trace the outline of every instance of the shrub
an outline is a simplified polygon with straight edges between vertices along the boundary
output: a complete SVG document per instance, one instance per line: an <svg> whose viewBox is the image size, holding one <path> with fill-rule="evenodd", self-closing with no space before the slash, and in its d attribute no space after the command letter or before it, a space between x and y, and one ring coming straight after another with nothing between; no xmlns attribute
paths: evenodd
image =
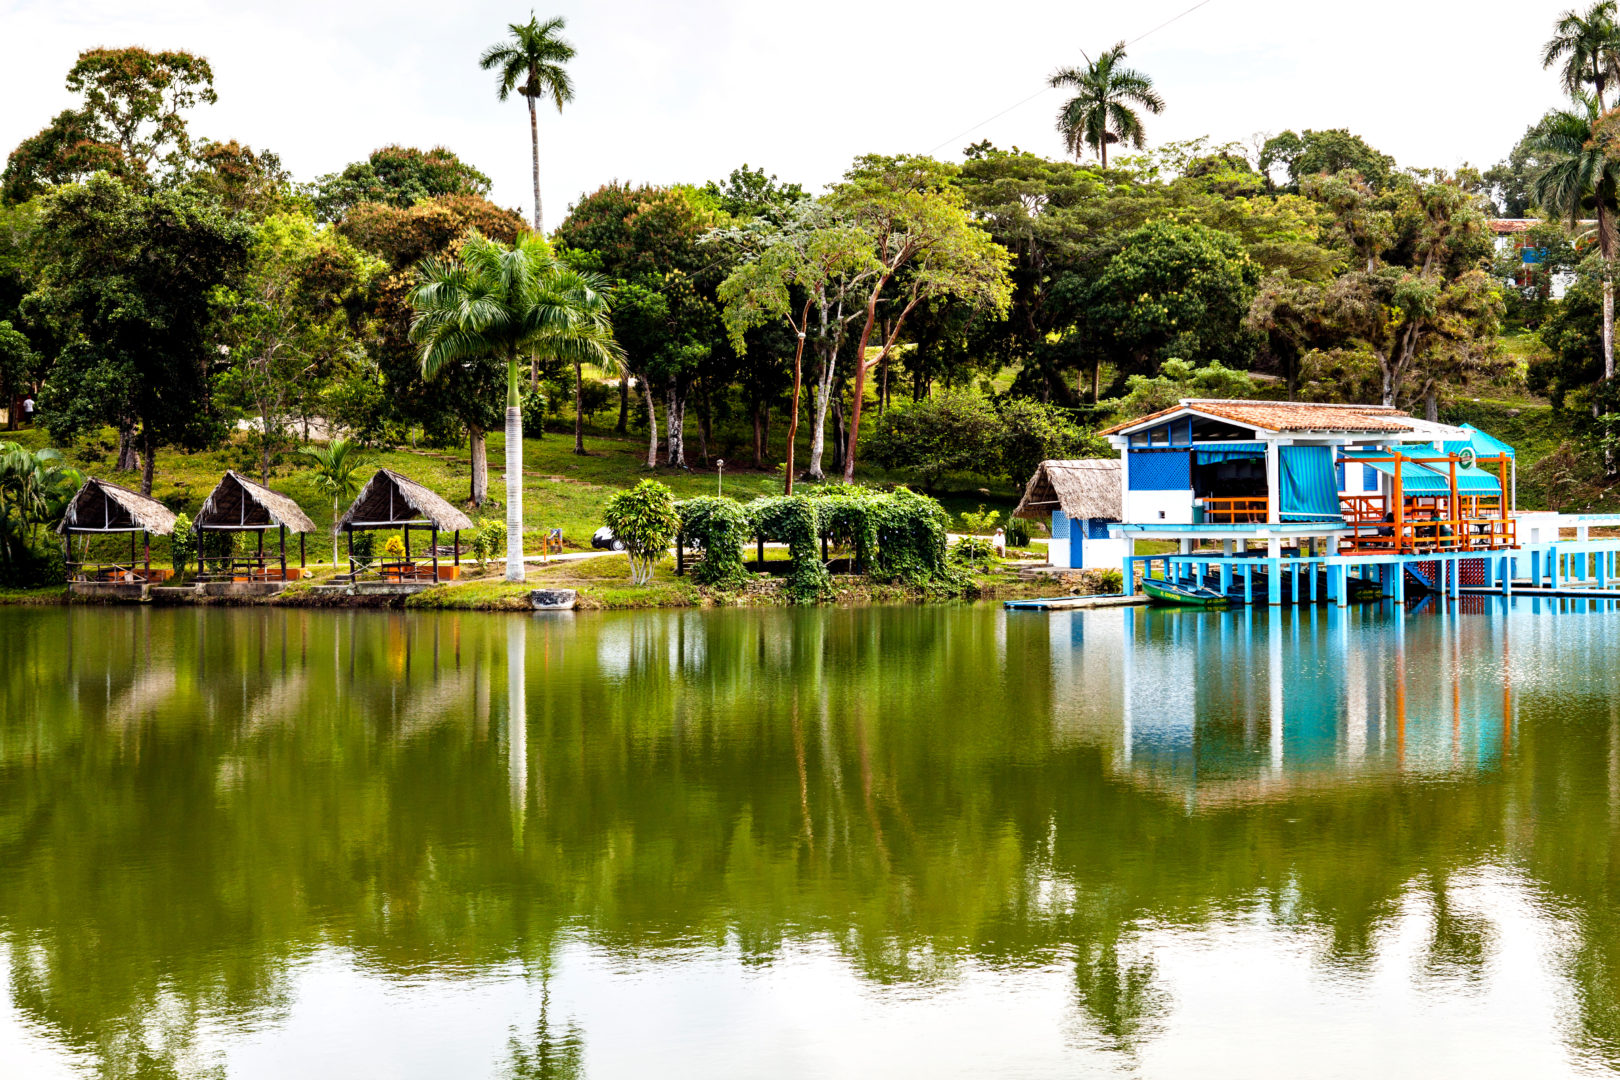
<svg viewBox="0 0 1620 1080"><path fill-rule="evenodd" d="M668 549L680 524L673 496L667 487L653 480L643 480L634 488L616 493L604 504L604 522L624 545L630 560L632 583L640 585L650 582L656 563Z"/></svg>
<svg viewBox="0 0 1620 1080"><path fill-rule="evenodd" d="M352 556L358 569L364 570L370 567L374 559L376 532L369 530L361 530L352 532Z"/></svg>
<svg viewBox="0 0 1620 1080"><path fill-rule="evenodd" d="M1030 543L1030 524L1028 520L1016 517L1009 511L1003 525L1007 546L1026 549Z"/></svg>
<svg viewBox="0 0 1620 1080"><path fill-rule="evenodd" d="M742 548L751 534L749 513L734 500L721 497L699 497L679 503L680 532L684 540L702 552L704 558L692 568L692 577L698 584L709 586L735 585L748 577L743 564Z"/></svg>
<svg viewBox="0 0 1620 1080"><path fill-rule="evenodd" d="M902 487L877 501L877 554L873 571L876 576L914 586L948 579L950 575L947 563L946 542L948 516L937 501Z"/></svg>
<svg viewBox="0 0 1620 1080"><path fill-rule="evenodd" d="M471 555L478 560L481 568L486 567L490 558L500 553L504 549L505 535L505 523L496 519L486 519L476 523L470 535L469 550Z"/></svg>
<svg viewBox="0 0 1620 1080"><path fill-rule="evenodd" d="M942 474L955 471L967 471L985 475L994 474L994 451L987 455L987 447L995 447L1001 425L995 409L983 395L971 391L945 390L931 398L899 404L885 411L861 448L865 459L886 469L907 469L919 475L925 488L932 488Z"/></svg>
<svg viewBox="0 0 1620 1080"><path fill-rule="evenodd" d="M977 512L965 511L960 515L964 532L975 534L987 534L992 533L999 523L1000 512L992 510L987 510L984 504L980 504Z"/></svg>
<svg viewBox="0 0 1620 1080"><path fill-rule="evenodd" d="M1007 398L998 405L999 430L997 451L1000 473L1020 488L1028 481L1041 461L1082 457L1111 457L1115 453L1105 440L1077 426L1057 408L1047 403L1025 398Z"/></svg>
<svg viewBox="0 0 1620 1080"><path fill-rule="evenodd" d="M187 567L196 556L198 548L197 534L194 530L192 521L187 514L181 513L177 515L170 541L171 564L176 577L183 577Z"/></svg>
<svg viewBox="0 0 1620 1080"><path fill-rule="evenodd" d="M403 542L400 536L395 535L388 538L384 546L384 556L387 561L399 561L404 558L405 550Z"/></svg>
<svg viewBox="0 0 1620 1080"><path fill-rule="evenodd" d="M992 543L987 538L976 536L964 536L956 541L951 547L950 552L951 561L959 566L985 571L992 569L996 563L996 557Z"/></svg>

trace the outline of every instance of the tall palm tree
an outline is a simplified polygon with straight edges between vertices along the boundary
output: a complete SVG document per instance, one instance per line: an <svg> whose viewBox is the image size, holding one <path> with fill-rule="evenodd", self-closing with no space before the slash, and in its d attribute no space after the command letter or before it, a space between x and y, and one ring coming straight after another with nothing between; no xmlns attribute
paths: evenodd
<svg viewBox="0 0 1620 1080"><path fill-rule="evenodd" d="M576 56L574 47L559 35L566 21L558 16L539 24L532 11L527 24L509 24L510 38L488 48L479 60L483 70L499 70L498 99L504 102L514 90L525 98L528 106L531 132L534 197L534 229L543 232L539 171L537 100L550 97L560 114L564 104L573 100L574 89L565 64Z"/></svg>
<svg viewBox="0 0 1620 1080"><path fill-rule="evenodd" d="M313 480L318 490L331 496L333 503L332 527L333 561L334 571L338 565L339 548L337 524L342 503L355 498L361 487L357 471L364 461L360 444L347 439L334 438L324 447L312 447L301 452L312 463L314 474Z"/></svg>
<svg viewBox="0 0 1620 1080"><path fill-rule="evenodd" d="M1573 96L1583 93L1589 83L1601 112L1606 85L1620 77L1620 24L1617 20L1617 0L1596 0L1583 15L1572 10L1563 14L1555 26L1554 36L1545 43L1542 56L1544 69L1563 61L1561 76L1565 89Z"/></svg>
<svg viewBox="0 0 1620 1080"><path fill-rule="evenodd" d="M1613 267L1616 251L1616 226L1620 216L1620 117L1603 113L1597 96L1576 92L1575 109L1550 111L1526 139L1526 149L1540 156L1548 164L1531 182L1530 195L1547 214L1565 218L1575 228L1588 213L1596 220L1593 231L1604 266L1602 333L1605 379L1614 377L1614 298Z"/></svg>
<svg viewBox="0 0 1620 1080"><path fill-rule="evenodd" d="M506 440L507 581L524 580L522 545L522 361L539 357L573 363L617 364L622 354L612 337L607 284L599 275L570 269L556 258L545 238L531 232L509 247L470 230L454 257L429 259L418 268L418 283L409 297L416 311L410 338L421 346L424 377L431 378L449 365L490 358L507 365Z"/></svg>
<svg viewBox="0 0 1620 1080"><path fill-rule="evenodd" d="M1107 167L1108 143L1123 142L1140 149L1144 144L1144 130L1139 116L1131 107L1132 103L1156 115L1164 110L1164 101L1154 90L1151 77L1120 64L1125 55L1125 42L1120 42L1083 68L1061 68L1050 77L1049 85L1054 88L1073 88L1078 92L1058 111L1057 128L1064 138L1066 149L1078 159L1087 145L1099 154L1102 166Z"/></svg>

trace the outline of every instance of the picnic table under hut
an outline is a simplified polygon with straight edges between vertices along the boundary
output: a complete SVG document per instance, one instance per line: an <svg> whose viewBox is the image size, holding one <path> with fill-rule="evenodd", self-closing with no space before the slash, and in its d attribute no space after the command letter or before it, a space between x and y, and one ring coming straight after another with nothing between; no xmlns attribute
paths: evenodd
<svg viewBox="0 0 1620 1080"><path fill-rule="evenodd" d="M402 560L377 562L378 575L385 581L407 582L424 580L434 582L459 576L459 532L473 528L472 520L446 500L422 485L384 467L378 470L337 523L348 539L349 576L352 581L360 572L354 557L353 538L356 530L401 530L404 552ZM412 530L429 532L430 559L418 562L412 555ZM451 567L440 567L441 549L438 542L440 533L451 533L452 543L449 553L453 560Z"/></svg>
<svg viewBox="0 0 1620 1080"><path fill-rule="evenodd" d="M258 581L286 581L301 577L305 566L305 537L316 530L315 524L290 497L250 480L234 471L228 471L206 499L193 524L200 541L208 533L257 533L257 546L255 552L224 557L205 557L200 562L209 576ZM299 536L298 567L290 572L287 563L287 535L289 531ZM268 557L265 551L265 534L272 529L278 531L279 550Z"/></svg>
<svg viewBox="0 0 1620 1080"><path fill-rule="evenodd" d="M150 536L172 534L176 520L175 513L158 501L104 480L89 478L69 502L57 532L63 537L67 575L70 581L93 582L147 583L168 578L167 571L151 569ZM125 533L130 536L129 562L90 562L88 554L89 539L98 536ZM84 538L84 549L75 558L74 537ZM141 548L137 551L136 534L141 536Z"/></svg>

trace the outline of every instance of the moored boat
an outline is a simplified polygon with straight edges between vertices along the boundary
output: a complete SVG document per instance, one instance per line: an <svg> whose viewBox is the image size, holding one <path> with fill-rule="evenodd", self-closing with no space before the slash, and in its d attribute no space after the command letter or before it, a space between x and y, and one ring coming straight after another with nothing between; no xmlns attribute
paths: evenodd
<svg viewBox="0 0 1620 1080"><path fill-rule="evenodd" d="M1143 590L1156 606L1217 607L1227 604L1227 596L1207 588L1183 586L1160 579L1144 578L1142 582Z"/></svg>

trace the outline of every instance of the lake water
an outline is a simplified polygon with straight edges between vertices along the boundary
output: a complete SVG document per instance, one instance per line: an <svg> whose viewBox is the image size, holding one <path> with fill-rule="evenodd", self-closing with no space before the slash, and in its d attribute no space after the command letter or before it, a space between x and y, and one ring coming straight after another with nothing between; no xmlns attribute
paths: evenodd
<svg viewBox="0 0 1620 1080"><path fill-rule="evenodd" d="M1008 613L991 606L516 616L181 609L0 609L0 1076L35 1077L1421 1077L1609 1076L1620 1057L1620 612L1523 600L1465 602L1464 610Z"/></svg>

